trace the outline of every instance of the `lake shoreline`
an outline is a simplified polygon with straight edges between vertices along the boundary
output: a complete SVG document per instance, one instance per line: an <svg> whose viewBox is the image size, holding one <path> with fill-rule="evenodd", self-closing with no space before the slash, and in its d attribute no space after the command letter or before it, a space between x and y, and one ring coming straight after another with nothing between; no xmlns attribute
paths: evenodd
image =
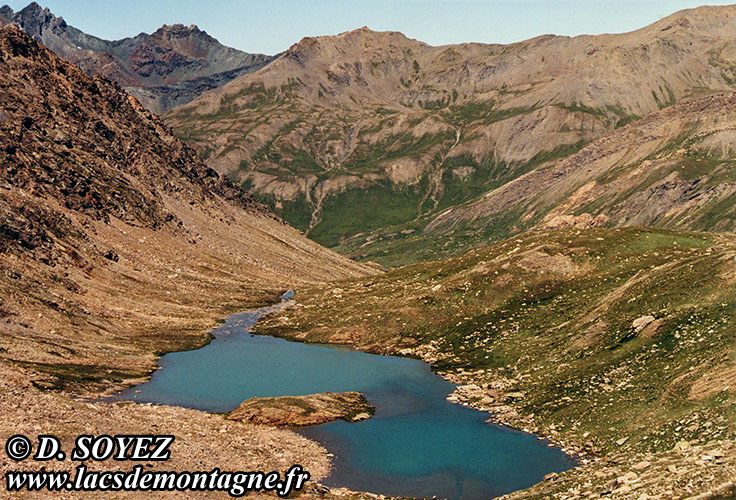
<svg viewBox="0 0 736 500"><path fill-rule="evenodd" d="M565 496L569 498L584 498L596 495L614 494L616 498L639 499L645 490L653 498L672 500L686 498L676 494L675 483L691 492L691 484L695 492L705 494L702 498L726 500L736 491L736 443L720 440L703 443L691 441L668 451L660 452L630 450L625 446L626 436L618 438L613 449L604 452L595 449L594 435L587 442L561 428L535 421L533 413L539 410L519 404L525 395L517 392L518 381L491 370L464 370L460 368L453 371L437 370L437 374L458 386L453 398L456 402L481 411L491 412L496 423L543 437L573 454L580 453L581 465L561 474L552 474L532 487L502 496L506 500L516 500ZM360 335L336 334L332 336L326 328L315 328L315 314L292 310L286 317L273 317L255 329L258 332L300 342L331 343L331 337L340 339L339 345L348 343L351 347L369 352L421 359L435 367L434 362L445 360L434 341L410 344L389 336L383 341L364 343ZM305 333L300 334L295 319L306 318ZM499 396L492 402L484 401L482 396L493 392ZM361 281L354 285L362 293ZM314 307L314 302L307 301L305 305Z"/></svg>
<svg viewBox="0 0 736 500"><path fill-rule="evenodd" d="M243 400L252 397L262 397L275 396L275 394L252 394L238 385L238 378L247 377L242 370L246 367L251 368L252 362L235 359L238 363L237 374L226 375L230 372L228 367L232 360L226 356L221 358L223 352L230 351L233 356L242 356L250 350L255 349L259 356L264 357L272 361L280 358L295 359L290 350L282 347L277 351L271 350L280 346L294 346L296 353L309 351L315 348L319 351L326 353L327 359L306 357L305 365L298 365L295 369L301 368L303 375L310 379L315 375L309 375L315 367L319 368L318 372L329 370L331 366L329 359L336 360L342 356L372 360L376 360L360 368L360 364L356 365L355 369L349 369L345 374L349 378L353 376L352 372L356 370L364 376L369 375L370 380L380 384L383 379L388 376L396 376L399 372L394 373L394 369L380 369L385 372L376 372L373 376L371 370L378 369L378 365L388 363L388 366L412 366L421 367L420 372L426 374L421 377L428 377L436 387L428 392L422 392L425 398L434 401L433 406L456 408L451 414L462 415L472 415L472 417L461 417L465 418L472 418L475 428L486 429L479 434L478 438L490 432L489 436L500 436L492 439L505 439L512 443L516 440L521 439L517 445L503 446L488 444L479 448L474 453L489 454L499 454L506 457L500 461L495 459L483 460L476 463L483 464L481 470L488 470L486 473L497 474L493 470L500 471L499 467L509 467L502 464L530 446L540 451L535 452L523 459L519 456L515 463L509 470L509 474L514 474L497 485L503 488L498 494L508 491L514 491L532 484L528 480L541 480L543 475L547 473L539 469L540 466L547 471L562 471L578 465L576 458L562 453L559 448L546 441L542 442L539 437L526 432L503 425L488 422L493 416L485 411L480 412L461 404L452 404L456 402L448 401L448 396L457 390L457 386L438 374L433 368L431 364L419 359L414 359L410 356L377 356L355 349L351 346L347 349L335 349L336 345L325 345L321 346L306 342L297 342L292 344L276 337L257 335L252 332L252 327L267 314L283 309L292 305L288 300L284 300L271 306L254 310L247 310L230 316L216 329L211 332L213 342L204 347L207 351L194 355L192 351L186 351L179 353L172 353L159 359L158 365L164 368L169 368L168 372L163 375L158 370L152 373L149 383L138 386L117 395L117 399L125 399L137 402L145 401L154 404L171 405L197 409L214 413L221 414L231 410L235 406L242 404ZM182 361L186 359L197 359L196 363L218 363L217 377L219 386L224 386L236 396L243 395L242 399L230 400L227 404L223 401L206 403L206 400L214 393L205 391L212 388L209 384L215 382L204 382L195 378L191 381L183 382L188 387L198 385L203 382L204 386L196 388L194 393L176 399L176 386L177 382L171 382L167 384L166 377L175 376L175 381L180 381L186 378L191 374L203 373L208 370L204 366L186 364L194 361ZM286 390L282 387L277 394L294 396L301 394L310 394L312 389L306 390L301 386L286 385ZM379 419L381 411L389 411L383 417L390 416L390 411L395 411L401 399L393 400L386 400L384 394L384 407L379 409ZM443 454L438 455L412 451L410 455L420 462L435 460ZM455 421L451 420L447 422L451 432L461 431L468 432L466 428L470 421L464 424L459 419L457 423L449 423ZM356 390L363 393L363 386L357 385L337 389L329 388L328 391L340 392L346 390ZM356 489L354 484L345 481L350 489L357 491L376 491L370 485ZM457 464L463 463L462 459L455 459L451 457L443 457L444 463ZM333 459L331 469L326 477L330 477L334 471L341 467L340 463ZM264 373L260 378L250 374L251 384L253 380L266 380L273 377ZM281 373L277 365L272 365L269 362L268 373ZM401 438L389 438L393 441L388 446L402 445ZM496 488L496 482L489 477L487 487ZM398 493L394 492L389 494L408 496L426 496L416 494ZM204 390L205 400L197 399L198 391ZM407 422L403 416L398 420L390 420L384 422L398 422L402 424ZM510 482L522 482L514 487L500 485ZM289 427L288 429L304 436L305 434L298 429ZM548 465L543 465L549 460L558 453L560 458L550 461ZM520 474L519 472L510 473L520 467L526 471ZM317 438L316 442L322 446L326 446L324 441ZM175 372L171 372L172 363L178 366ZM477 489L479 483L467 483ZM339 383L350 384L355 383L348 380ZM428 497L438 492L429 491ZM419 384L416 390L424 391ZM474 445L469 445L468 451L473 449ZM328 453L335 451L327 448ZM416 430L422 432L422 426ZM256 342L255 338L264 339ZM376 367L367 368L377 363ZM412 381L414 379L410 377L406 380ZM407 479L413 477L411 472ZM375 485L384 483L376 481ZM468 476L468 480L476 476ZM290 295L281 298L288 299ZM526 444L519 448L522 442ZM426 413L419 413L416 415L423 415ZM438 389L441 394L436 394ZM473 441L479 444L481 441ZM413 415L413 412L406 415ZM368 368L368 372L363 373ZM452 492L448 496L453 496ZM509 437L502 438L504 435ZM254 354L245 354L251 356ZM427 410L418 410L422 412Z"/></svg>
<svg viewBox="0 0 736 500"><path fill-rule="evenodd" d="M612 470L625 471L626 467L616 466L615 461L588 452L574 445L565 444L564 436L545 436L540 432L531 432L534 421L515 412L512 406L497 403L491 411L478 401L473 399L473 391L463 390L463 387L472 386L477 382L470 373L459 375L441 371L435 371L432 362L432 356L421 350L428 346L421 346L416 349L404 349L400 352L392 353L390 355L399 357L422 360L432 366L432 371L446 380L458 386L454 393L458 400L453 402L473 408L490 414L493 421L499 425L521 432L532 433L562 449L573 450L568 456L576 455L575 450L581 450L579 456L588 461L573 469L578 482L586 481L600 482L600 476L606 471L609 475ZM340 342L327 343L321 342L310 342L304 339L289 339L300 343L341 347L363 352L350 343ZM716 499L724 499L736 490L733 484L725 483L720 486L711 498ZM562 479L553 473L550 478L530 488L529 495L533 491L548 491L551 484ZM343 497L354 496L357 492L344 488L330 488L330 494ZM330 464L326 477L330 476L335 467L331 453L321 445ZM527 490L521 490L504 496L509 499L526 498ZM623 461L632 465L639 458L653 458L632 456ZM289 306L293 304L281 302L257 310L269 309L275 306ZM691 455L707 451L698 446L691 450ZM736 446L734 450L726 450L729 456L736 456ZM214 337L211 331L207 333L212 341ZM511 419L505 409L511 409ZM291 430L297 434L304 435L295 429ZM251 331L250 335L261 335ZM366 493L376 498L376 494ZM156 370L149 374L149 379ZM618 460L624 458L619 455Z"/></svg>

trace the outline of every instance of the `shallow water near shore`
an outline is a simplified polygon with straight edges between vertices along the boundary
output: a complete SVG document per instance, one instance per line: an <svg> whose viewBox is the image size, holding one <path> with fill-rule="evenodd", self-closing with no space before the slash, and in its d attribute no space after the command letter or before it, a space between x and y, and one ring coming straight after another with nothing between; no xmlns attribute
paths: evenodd
<svg viewBox="0 0 736 500"><path fill-rule="evenodd" d="M231 411L247 398L311 394L321 392L360 391L377 409L371 420L355 423L339 422L299 429L300 433L323 444L334 456L334 471L323 484L391 495L475 500L487 498L531 486L550 472L560 472L574 466L572 459L534 436L484 422L490 415L445 401L455 386L432 372L428 364L417 360L368 354L344 348L296 343L276 338L251 335L248 330L263 313L277 307L235 314L215 330L213 342L200 349L167 354L160 359L161 369L154 373L150 381L121 393L122 399L187 407L216 412Z"/></svg>

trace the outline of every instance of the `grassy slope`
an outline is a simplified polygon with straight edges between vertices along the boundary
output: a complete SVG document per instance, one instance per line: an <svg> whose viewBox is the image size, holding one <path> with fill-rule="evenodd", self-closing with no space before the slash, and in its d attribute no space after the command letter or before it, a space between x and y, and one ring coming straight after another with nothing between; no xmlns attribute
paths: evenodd
<svg viewBox="0 0 736 500"><path fill-rule="evenodd" d="M257 332L314 341L351 342L366 350L388 353L412 353L434 361L435 368L455 378L492 388L487 392L501 399L507 392L521 392L525 395L511 404L524 416L532 414L535 430L553 436L559 433L565 440L603 454L615 450L660 452L671 449L680 440L719 440L736 438L735 386L717 378L735 363L736 273L734 240L705 234L633 228L533 233L442 262L429 262L398 269L367 283L363 280L342 282L333 288L315 288L297 295L298 306L258 324ZM639 333L632 328L633 320L651 314L657 321ZM629 438L621 447L615 443L624 436Z"/></svg>
<svg viewBox="0 0 736 500"><path fill-rule="evenodd" d="M444 104L437 109L412 111L415 124L394 135L382 136L381 129L390 126L399 114L384 108L367 109L349 119L339 113L316 112L312 109L301 109L299 119L287 122L270 136L266 143L241 163L239 170L229 174L236 183L242 174L251 170L272 175L280 182L294 182L301 177L314 175L321 181L345 175L377 175L381 180L371 180L329 194L319 211L319 220L307 236L323 245L353 254L355 244L340 245L344 240L358 234L376 230L389 234L391 226L400 226L400 230L419 225L424 226L430 219L426 216L468 201L545 163L578 151L587 141L581 141L543 151L527 161L508 163L495 159L492 154L477 158L467 154L452 156L452 149L474 148L483 127L534 112L534 107L498 111L496 103L468 102L461 105ZM217 113L199 115L186 107L178 108L166 116L181 139L197 148L207 161L245 147L259 126L272 121L280 124L298 108L289 95L257 87L242 89L241 94L251 97L245 105L235 105L236 98L226 97ZM317 206L314 192L308 198L301 192L292 200L280 200L272 194L260 193L246 180L243 186L296 228L306 231ZM385 169L392 161L418 158L425 168L420 177L411 184L394 184L385 177ZM336 166L328 167L326 140L347 141L346 136L357 122L359 129L355 150ZM226 149L217 153L210 149L212 131L222 127L231 130L245 127L243 133L228 138ZM441 132L413 133L413 127L434 119L448 126ZM620 116L610 111L599 110L592 116L617 126L624 123ZM464 178L457 177L452 170L458 167L472 168L472 174ZM380 256L374 259L392 265L398 263ZM454 129L464 131L456 146ZM402 252L397 248L391 258ZM417 255L411 262L423 258Z"/></svg>
<svg viewBox="0 0 736 500"><path fill-rule="evenodd" d="M447 233L430 235L423 232L424 228L432 219L432 215L424 216L405 224L398 224L381 228L371 232L356 235L341 242L333 249L359 262L372 261L387 267L398 267L430 260L438 260L455 256L475 248L500 241L510 236L531 228L539 217L522 220L523 211L519 208L512 208L476 222L460 225Z"/></svg>

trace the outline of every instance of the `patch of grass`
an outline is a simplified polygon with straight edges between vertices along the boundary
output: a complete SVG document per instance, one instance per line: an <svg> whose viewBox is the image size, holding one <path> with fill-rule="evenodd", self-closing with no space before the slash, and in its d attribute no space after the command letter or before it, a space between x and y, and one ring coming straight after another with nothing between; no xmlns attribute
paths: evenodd
<svg viewBox="0 0 736 500"><path fill-rule="evenodd" d="M516 164L508 164L489 157L478 163L470 154L447 158L444 162L442 178L443 188L435 207L428 206L433 211L416 220L417 212L411 212L406 215L416 214L410 219L401 220L395 219L393 225L381 227L374 242L367 246L362 246L366 239L348 239L336 247L338 251L358 260L378 262L382 265L391 267L415 263L423 260L454 256L478 246L498 241L529 228L542 216L538 215L524 220L525 212L522 206L514 207L477 222L466 223L453 229L450 234L424 234L423 229L433 216L447 208L467 202L528 172L546 162L572 154L584 146L585 141L569 145L563 145L551 151L541 152L528 162ZM473 171L465 178L460 178L452 172L459 167L468 167ZM415 230L410 235L401 232Z"/></svg>
<svg viewBox="0 0 736 500"><path fill-rule="evenodd" d="M283 166L287 168L291 172L295 174L302 174L319 173L323 171L322 167L317 162L311 153L303 149L295 150L288 148L284 148L284 153L287 155L288 159L282 162Z"/></svg>
<svg viewBox="0 0 736 500"><path fill-rule="evenodd" d="M705 206L693 224L696 229L718 231L733 231L736 226L736 193L735 193L713 201Z"/></svg>
<svg viewBox="0 0 736 500"><path fill-rule="evenodd" d="M455 138L453 132L449 131L443 133L433 134L426 134L417 139L410 134L394 135L374 144L360 144L343 166L344 170L357 174L375 171L381 169L384 163L398 158L415 158L435 148L445 145L451 145Z"/></svg>
<svg viewBox="0 0 736 500"><path fill-rule="evenodd" d="M82 386L86 387L97 384L121 383L137 376L136 372L111 369L103 366L71 363L47 363L18 361L10 360L11 362L43 375L41 379L31 381L36 388L43 390L51 390L55 391L64 390L71 391Z"/></svg>
<svg viewBox="0 0 736 500"><path fill-rule="evenodd" d="M527 114L539 109L539 103L529 106L498 109L496 101L471 101L460 104L455 104L449 107L445 115L450 122L459 122L467 124L477 121L482 121L488 124L522 115Z"/></svg>
<svg viewBox="0 0 736 500"><path fill-rule="evenodd" d="M424 217L407 225L391 226L371 234L376 238L369 246L362 246L367 237L350 239L335 249L359 261L375 261L386 267L398 267L425 261L436 260L455 256L465 251L500 240L529 228L536 222L536 217L521 222L523 212L519 207L495 214L480 221L473 222L454 229L451 233L429 234L422 230L429 221L429 217ZM400 231L414 230L414 232L406 234Z"/></svg>
<svg viewBox="0 0 736 500"><path fill-rule="evenodd" d="M307 231L311 220L311 214L313 207L307 200L305 195L301 194L292 200L277 200L272 194L253 193L254 198L261 203L271 206L274 212L285 220L292 226L302 231Z"/></svg>
<svg viewBox="0 0 736 500"><path fill-rule="evenodd" d="M358 233L407 221L417 216L419 204L422 198L422 185L410 186L398 189L387 181L382 181L365 188L357 189L349 189L328 198L324 201L321 214L322 221L309 232L310 238L325 246L332 247L337 245L343 238Z"/></svg>
<svg viewBox="0 0 736 500"><path fill-rule="evenodd" d="M571 112L585 113L604 121L612 122L614 129L625 125L640 118L640 116L628 112L622 107L618 105L607 105L603 108L596 108L581 104L576 102L572 104L563 104L559 103L553 105Z"/></svg>

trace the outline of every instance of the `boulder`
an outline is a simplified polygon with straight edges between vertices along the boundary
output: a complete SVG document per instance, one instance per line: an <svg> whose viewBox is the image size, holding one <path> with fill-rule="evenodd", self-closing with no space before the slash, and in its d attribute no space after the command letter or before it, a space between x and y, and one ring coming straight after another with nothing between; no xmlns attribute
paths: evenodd
<svg viewBox="0 0 736 500"><path fill-rule="evenodd" d="M636 332L640 332L656 319L650 315L646 315L638 318L633 321L632 326Z"/></svg>

